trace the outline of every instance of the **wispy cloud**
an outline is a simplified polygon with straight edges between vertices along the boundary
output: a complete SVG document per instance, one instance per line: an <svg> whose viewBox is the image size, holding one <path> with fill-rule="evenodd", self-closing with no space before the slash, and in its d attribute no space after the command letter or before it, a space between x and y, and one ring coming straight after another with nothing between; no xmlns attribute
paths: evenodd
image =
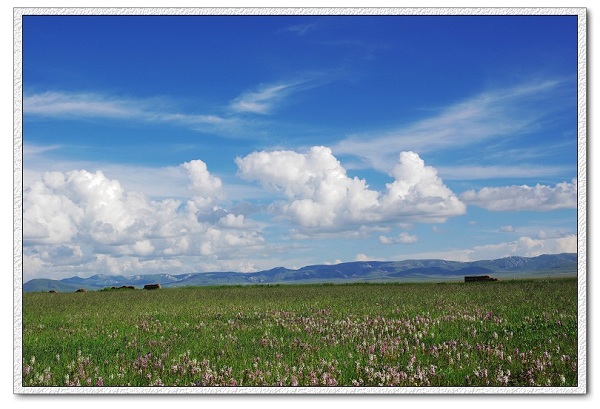
<svg viewBox="0 0 600 409"><path fill-rule="evenodd" d="M90 118L136 120L147 122L165 122L183 125L223 125L232 119L212 114L188 114L174 111L167 102L161 99L139 99L114 97L96 93L45 92L45 93L25 95L23 102L24 114L45 117L55 117L76 119L81 118Z"/></svg>
<svg viewBox="0 0 600 409"><path fill-rule="evenodd" d="M537 126L541 117L549 113L539 108L539 101L545 100L564 83L564 81L551 80L527 84L505 89L486 92L443 109L436 115L396 129L349 136L332 147L335 153L355 156L362 159L367 165L379 170L389 172L399 152L405 150L412 150L421 154L464 146L500 137L513 136L525 133Z"/></svg>
<svg viewBox="0 0 600 409"><path fill-rule="evenodd" d="M317 29L317 24L315 23L309 23L307 24L302 24L294 25L289 27L284 31L288 31L296 34L300 36L305 36L308 32L313 31Z"/></svg>
<svg viewBox="0 0 600 409"><path fill-rule="evenodd" d="M575 172L574 167L558 166L520 166L498 165L496 166L461 166L447 167L441 166L437 168L440 176L446 180L477 180L507 178L535 178L569 174Z"/></svg>
<svg viewBox="0 0 600 409"><path fill-rule="evenodd" d="M564 253L573 253L577 252L577 237L573 234L568 234L560 237L544 238L533 238L526 236L522 236L514 241L482 245L464 249L441 251L437 251L398 255L393 257L395 259L425 259L438 258L448 260L461 261L465 262L492 259L497 259L512 256L535 257L543 254Z"/></svg>
<svg viewBox="0 0 600 409"><path fill-rule="evenodd" d="M292 82L269 84L259 86L257 90L247 91L242 94L230 103L230 108L235 112L242 112L258 114L269 114L291 94L303 89L302 85L306 85L306 81L292 81Z"/></svg>
<svg viewBox="0 0 600 409"><path fill-rule="evenodd" d="M214 112L197 113L181 111L173 102L161 97L144 99L129 98L96 93L52 91L25 95L23 100L24 114L31 117L57 118L74 120L91 119L134 121L152 123L164 123L183 127L202 132L211 132L230 137L249 135L262 124L256 117L250 119L247 114L255 114L264 115L269 114L284 103L291 94L317 86L323 81L322 75L313 73L297 80L259 85L256 89L243 92L236 98L228 103L224 101L223 105Z"/></svg>
<svg viewBox="0 0 600 409"><path fill-rule="evenodd" d="M47 152L55 150L60 149L60 145L39 145L24 143L22 151L23 156L33 156L43 154Z"/></svg>
<svg viewBox="0 0 600 409"><path fill-rule="evenodd" d="M89 117L112 118L124 118L143 117L147 116L147 109L139 101L135 101L105 97L97 94L87 93L77 93L47 92L39 94L26 95L23 101L24 113L27 115L33 115L51 117Z"/></svg>

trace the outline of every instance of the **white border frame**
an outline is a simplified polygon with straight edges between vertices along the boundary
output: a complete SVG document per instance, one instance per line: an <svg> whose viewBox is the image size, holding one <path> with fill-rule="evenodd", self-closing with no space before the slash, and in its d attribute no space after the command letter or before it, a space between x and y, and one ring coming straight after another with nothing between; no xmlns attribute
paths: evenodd
<svg viewBox="0 0 600 409"><path fill-rule="evenodd" d="M13 368L14 376L13 394L159 394L163 395L184 394L289 394L293 395L338 394L371 394L378 395L401 394L462 394L469 395L492 394L587 394L587 227L587 40L587 8L579 8L371 8L352 7L332 8L176 8L16 8L13 17L14 38L13 57L14 82L13 95L14 165L13 170L14 238L13 245L14 276L13 295L14 355ZM578 386L558 388L552 387L518 387L496 388L474 387L245 387L30 387L22 387L22 190L22 15L50 15L272 15L482 15L576 15L578 19L578 218L578 283L579 287L578 312Z"/></svg>

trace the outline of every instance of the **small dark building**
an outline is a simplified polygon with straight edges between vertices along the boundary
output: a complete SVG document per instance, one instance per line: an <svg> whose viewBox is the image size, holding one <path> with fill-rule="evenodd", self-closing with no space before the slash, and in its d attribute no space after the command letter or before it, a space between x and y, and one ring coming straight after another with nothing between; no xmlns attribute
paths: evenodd
<svg viewBox="0 0 600 409"><path fill-rule="evenodd" d="M465 282L471 282L490 281L497 281L497 279L495 278L493 278L488 275L483 275L479 276L465 276Z"/></svg>
<svg viewBox="0 0 600 409"><path fill-rule="evenodd" d="M160 284L148 284L143 286L145 290L149 290L160 289L161 288Z"/></svg>

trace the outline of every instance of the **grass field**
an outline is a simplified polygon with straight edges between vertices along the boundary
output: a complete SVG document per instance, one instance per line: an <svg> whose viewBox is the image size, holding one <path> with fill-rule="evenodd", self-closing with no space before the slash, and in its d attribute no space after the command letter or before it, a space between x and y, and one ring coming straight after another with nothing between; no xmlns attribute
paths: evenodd
<svg viewBox="0 0 600 409"><path fill-rule="evenodd" d="M483 283L233 286L146 290L122 290L79 293L23 293L22 320L22 386L432 386L577 386L577 280L573 279L518 280Z"/></svg>

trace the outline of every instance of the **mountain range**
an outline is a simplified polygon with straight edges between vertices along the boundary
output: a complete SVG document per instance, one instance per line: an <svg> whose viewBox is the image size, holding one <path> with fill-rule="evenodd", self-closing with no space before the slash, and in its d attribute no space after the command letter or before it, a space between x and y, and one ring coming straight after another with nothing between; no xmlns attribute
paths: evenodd
<svg viewBox="0 0 600 409"><path fill-rule="evenodd" d="M392 261L367 261L340 263L333 265L318 265L306 266L299 269L290 269L282 267L251 273L229 272L213 272L172 275L166 273L128 276L99 274L86 278L76 276L59 280L45 279L33 279L23 284L23 292L38 292L45 291L72 292L78 289L99 290L109 287L133 286L140 289L147 284L159 284L164 287L266 284L379 282L462 281L466 275L488 275L497 279L569 276L575 276L577 272L577 253L565 253L529 257L512 256L498 259L463 262L435 259Z"/></svg>

